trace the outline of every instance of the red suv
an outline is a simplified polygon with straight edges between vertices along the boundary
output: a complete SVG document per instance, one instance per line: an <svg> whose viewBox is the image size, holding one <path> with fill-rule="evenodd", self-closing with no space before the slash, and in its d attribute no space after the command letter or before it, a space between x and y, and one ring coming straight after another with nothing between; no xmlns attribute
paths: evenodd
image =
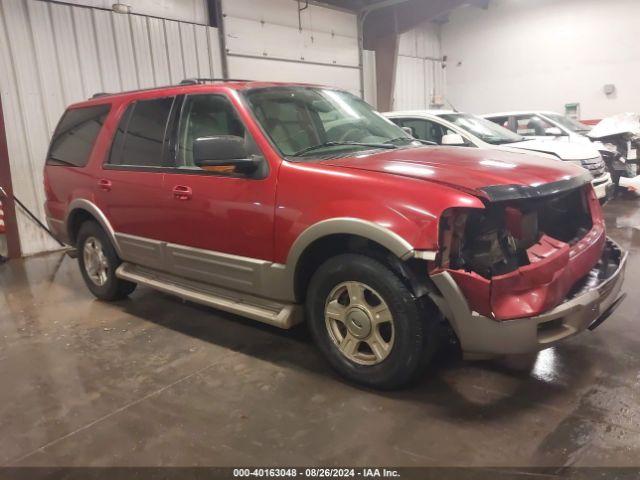
<svg viewBox="0 0 640 480"><path fill-rule="evenodd" d="M379 388L392 388L408 382L433 354L445 330L450 332L467 355L480 356L536 351L603 321L619 302L626 256L606 235L602 214L587 172L580 167L530 156L482 149L462 149L423 145L351 93L328 87L240 81L195 81L173 86L97 97L68 107L53 136L45 168L46 209L50 227L61 240L77 248L80 270L90 291L101 300L125 298L139 284L286 329L306 318L318 347L336 369L350 379Z"/></svg>

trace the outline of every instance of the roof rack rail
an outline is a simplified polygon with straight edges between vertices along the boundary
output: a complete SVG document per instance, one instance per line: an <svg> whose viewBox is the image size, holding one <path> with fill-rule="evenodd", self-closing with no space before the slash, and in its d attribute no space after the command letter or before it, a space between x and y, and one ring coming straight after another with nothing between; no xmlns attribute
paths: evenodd
<svg viewBox="0 0 640 480"><path fill-rule="evenodd" d="M105 96L111 95L111 93L105 92L98 92L94 94L93 94L91 98L93 99Z"/></svg>
<svg viewBox="0 0 640 480"><path fill-rule="evenodd" d="M188 78L181 81L179 85L192 85L201 84L209 82L248 82L253 80L244 79L222 78Z"/></svg>

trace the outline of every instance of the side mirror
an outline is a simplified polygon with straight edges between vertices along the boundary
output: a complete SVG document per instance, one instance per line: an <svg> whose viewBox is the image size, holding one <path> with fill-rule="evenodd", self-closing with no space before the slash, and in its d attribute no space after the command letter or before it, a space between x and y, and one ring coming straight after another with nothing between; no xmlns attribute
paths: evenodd
<svg viewBox="0 0 640 480"><path fill-rule="evenodd" d="M411 127L403 126L405 127L401 127L404 132L410 135L415 138L415 136L413 128Z"/></svg>
<svg viewBox="0 0 640 480"><path fill-rule="evenodd" d="M442 145L457 146L464 146L467 144L464 138L459 134L449 134L443 135L441 142Z"/></svg>
<svg viewBox="0 0 640 480"><path fill-rule="evenodd" d="M564 134L560 128L556 127L550 127L545 129L545 135L548 136L563 136Z"/></svg>
<svg viewBox="0 0 640 480"><path fill-rule="evenodd" d="M249 156L245 147L245 143L242 137L227 135L219 135L221 136L202 137L195 140L193 144L193 156L195 165L201 168L210 167L235 167L236 172L247 174L256 170L259 162Z"/></svg>

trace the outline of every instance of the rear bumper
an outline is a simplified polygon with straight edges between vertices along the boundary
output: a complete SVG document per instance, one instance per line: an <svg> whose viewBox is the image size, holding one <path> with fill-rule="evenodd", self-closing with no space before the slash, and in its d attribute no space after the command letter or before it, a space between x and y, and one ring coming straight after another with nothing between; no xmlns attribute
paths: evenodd
<svg viewBox="0 0 640 480"><path fill-rule="evenodd" d="M445 271L431 277L441 294L432 297L449 320L460 341L461 347L465 354L477 355L516 354L532 352L547 348L586 329L602 316L607 316L611 313L610 309L620 295L624 278L627 256L614 242L608 239L601 259L588 276L582 279L565 301L551 310L536 316L504 321L497 321L471 311L464 296L450 274Z"/></svg>

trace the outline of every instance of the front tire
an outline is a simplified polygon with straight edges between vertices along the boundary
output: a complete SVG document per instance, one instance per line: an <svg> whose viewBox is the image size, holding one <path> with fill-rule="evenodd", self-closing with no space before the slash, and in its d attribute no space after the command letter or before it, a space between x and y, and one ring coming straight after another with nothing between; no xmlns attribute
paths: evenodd
<svg viewBox="0 0 640 480"><path fill-rule="evenodd" d="M135 290L137 284L120 279L115 275L116 269L122 263L104 230L95 222L89 221L83 223L78 234L77 246L79 267L86 285L93 295L102 300L111 301L125 298Z"/></svg>
<svg viewBox="0 0 640 480"><path fill-rule="evenodd" d="M435 323L426 310L397 275L381 262L367 256L355 254L343 254L330 259L318 268L311 280L307 294L307 317L314 340L331 365L343 376L355 382L375 388L386 389L398 388L410 382L420 371L436 350L437 338L433 327Z"/></svg>

